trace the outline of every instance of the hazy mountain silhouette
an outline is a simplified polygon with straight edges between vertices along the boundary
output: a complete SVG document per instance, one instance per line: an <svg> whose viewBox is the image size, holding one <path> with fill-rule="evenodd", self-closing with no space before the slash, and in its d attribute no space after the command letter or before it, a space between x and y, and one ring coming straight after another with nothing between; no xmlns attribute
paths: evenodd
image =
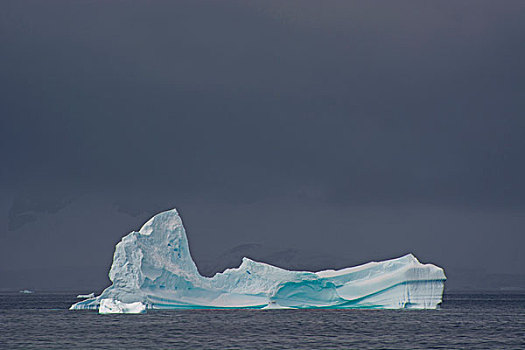
<svg viewBox="0 0 525 350"><path fill-rule="evenodd" d="M315 271L334 268L339 268L351 266L359 263L350 258L294 248L274 246L270 246L257 243L246 243L234 247L225 251L214 258L202 259L196 262L201 273L206 276L213 276L216 272L221 272L228 268L238 267L241 263L243 257L247 257L253 260L266 263L286 269L291 270L300 270Z"/></svg>

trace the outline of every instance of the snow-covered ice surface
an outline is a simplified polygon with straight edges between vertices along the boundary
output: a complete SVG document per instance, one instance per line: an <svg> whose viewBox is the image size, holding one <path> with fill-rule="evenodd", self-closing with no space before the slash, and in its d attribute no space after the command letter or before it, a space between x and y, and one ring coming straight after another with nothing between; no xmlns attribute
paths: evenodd
<svg viewBox="0 0 525 350"><path fill-rule="evenodd" d="M371 262L363 265L337 270L329 270L317 272L290 271L245 258L239 267L226 270L210 278L200 275L190 253L186 234L179 214L175 209L155 215L139 231L128 234L117 244L109 276L113 284L98 295L70 306L72 310L93 309L103 313L139 313L149 309L247 308L364 308L395 309L399 308L432 309L441 304L445 278L443 269L431 264L422 264L411 254L395 259L379 262Z"/></svg>

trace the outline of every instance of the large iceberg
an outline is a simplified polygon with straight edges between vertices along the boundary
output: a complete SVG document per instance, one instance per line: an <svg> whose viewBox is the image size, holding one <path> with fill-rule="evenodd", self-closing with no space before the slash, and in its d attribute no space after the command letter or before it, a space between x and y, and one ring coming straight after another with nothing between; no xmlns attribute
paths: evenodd
<svg viewBox="0 0 525 350"><path fill-rule="evenodd" d="M274 308L394 308L435 309L441 303L445 277L443 269L431 264L421 264L411 253L396 259L379 262L370 262L363 265L337 270L327 270L318 272L290 271L243 257L241 265L210 277L201 276L191 256L185 231L179 213L175 209L155 215L137 232L132 232L124 237L116 246L109 277L113 283L98 296L73 304L70 309L95 309L102 313L139 313L149 309Z"/></svg>

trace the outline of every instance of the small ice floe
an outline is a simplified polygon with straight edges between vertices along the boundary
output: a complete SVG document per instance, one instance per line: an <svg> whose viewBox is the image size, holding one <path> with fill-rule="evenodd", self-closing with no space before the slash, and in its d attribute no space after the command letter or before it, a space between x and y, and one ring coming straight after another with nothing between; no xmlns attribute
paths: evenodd
<svg viewBox="0 0 525 350"><path fill-rule="evenodd" d="M25 289L26 290L20 290L19 293L26 294L30 294L34 293L33 291Z"/></svg>
<svg viewBox="0 0 525 350"><path fill-rule="evenodd" d="M111 299L102 299L100 303L99 312L101 314L127 313L135 314L144 313L146 312L146 307L143 303L139 302L125 303L117 300Z"/></svg>
<svg viewBox="0 0 525 350"><path fill-rule="evenodd" d="M95 293L93 292L89 294L81 294L77 295L77 298L80 299L88 299L93 298L95 297Z"/></svg>

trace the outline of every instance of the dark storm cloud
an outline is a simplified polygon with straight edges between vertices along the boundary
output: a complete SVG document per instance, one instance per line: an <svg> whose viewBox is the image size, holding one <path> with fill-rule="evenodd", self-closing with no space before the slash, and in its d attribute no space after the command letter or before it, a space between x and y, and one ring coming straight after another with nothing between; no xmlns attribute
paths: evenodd
<svg viewBox="0 0 525 350"><path fill-rule="evenodd" d="M357 205L416 206L420 204L479 207L486 211L514 211L524 207L525 147L525 4L521 1L492 2L350 1L159 1L152 3L136 1L4 1L1 6L0 29L1 60L0 149L3 164L0 173L1 189L17 198L49 197L43 202L35 198L29 209L50 202L50 208L82 193L102 193L126 212L137 214L170 206L174 199L248 203L284 197L307 198L337 206ZM9 205L17 220L28 214Z"/></svg>
<svg viewBox="0 0 525 350"><path fill-rule="evenodd" d="M255 182L285 190L292 184L321 186L339 199L358 198L424 197L430 199L520 202L525 190L519 179L525 175L521 152L524 147L524 72L523 21L517 10L522 4L476 3L474 12L466 5L409 3L388 4L324 3L271 4L160 2L155 6L132 2L125 4L101 2L7 2L3 22L3 97L4 182L54 184L66 182L74 186L180 185L180 189L223 188L235 197L236 186L256 197L268 190Z"/></svg>

